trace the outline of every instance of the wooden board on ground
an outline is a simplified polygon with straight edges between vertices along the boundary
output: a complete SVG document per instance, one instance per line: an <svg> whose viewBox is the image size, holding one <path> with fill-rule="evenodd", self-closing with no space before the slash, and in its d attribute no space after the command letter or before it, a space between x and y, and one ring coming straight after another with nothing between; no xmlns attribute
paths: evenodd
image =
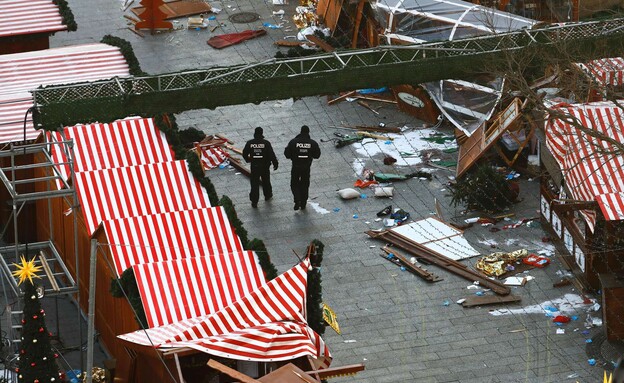
<svg viewBox="0 0 624 383"><path fill-rule="evenodd" d="M508 277L516 275L535 268L535 266L529 265L521 262L518 264L514 264L514 270L511 270L506 272L498 277L498 279L503 280L507 278Z"/></svg>
<svg viewBox="0 0 624 383"><path fill-rule="evenodd" d="M278 40L274 42L274 45L286 47L290 47L301 46L305 44L310 44L310 43L305 41L291 40Z"/></svg>
<svg viewBox="0 0 624 383"><path fill-rule="evenodd" d="M518 302L521 301L521 297L509 294L505 296L491 295L478 296L476 295L466 297L464 302L462 302L462 307L471 307L489 305Z"/></svg>
<svg viewBox="0 0 624 383"><path fill-rule="evenodd" d="M335 50L335 48L330 45L326 42L317 36L312 34L313 35L306 35L307 39L315 44L319 47L326 52L331 52Z"/></svg>
<svg viewBox="0 0 624 383"><path fill-rule="evenodd" d="M177 0L175 1L167 2L160 7L160 10L166 14L166 19L170 19L212 12L212 7L208 4L202 1ZM142 7L135 7L131 9L135 15L140 16L146 8Z"/></svg>

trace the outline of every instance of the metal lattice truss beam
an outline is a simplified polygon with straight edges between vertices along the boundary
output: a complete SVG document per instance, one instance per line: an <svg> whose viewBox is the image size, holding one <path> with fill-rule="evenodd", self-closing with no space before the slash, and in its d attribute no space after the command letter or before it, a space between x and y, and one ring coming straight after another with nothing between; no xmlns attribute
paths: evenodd
<svg viewBox="0 0 624 383"><path fill-rule="evenodd" d="M273 59L249 65L239 65L141 77L117 78L97 82L45 87L33 91L36 108L34 119L37 126L55 129L60 124L110 120L113 107L107 107L89 114L66 105L92 106L95 100L101 100L118 108L116 119L125 115L173 112L292 97L299 97L361 87L398 84L407 82L416 83L448 78L449 74L458 74L466 71L465 59L489 60L496 53L519 54L528 48L558 44L571 44L575 47L601 40L614 39L624 35L624 18L602 21L574 23L459 40L408 46L386 46L360 50L348 50L291 59ZM430 69L444 64L444 70ZM167 101L161 98L163 93L168 94ZM63 118L58 117L63 110L65 114ZM455 59L464 58L463 62Z"/></svg>

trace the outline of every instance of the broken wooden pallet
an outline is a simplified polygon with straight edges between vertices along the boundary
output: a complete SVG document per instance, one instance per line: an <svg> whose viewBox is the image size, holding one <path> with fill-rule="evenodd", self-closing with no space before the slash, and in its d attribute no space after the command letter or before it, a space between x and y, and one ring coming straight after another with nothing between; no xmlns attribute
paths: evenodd
<svg viewBox="0 0 624 383"><path fill-rule="evenodd" d="M390 230L380 231L370 230L365 233L372 238L382 240L392 244L418 258L422 258L426 261L443 268L450 272L465 278L472 282L478 281L480 285L491 290L500 295L510 295L511 289L500 281L496 280L492 280L483 274L475 270L469 269L468 266L427 248L405 237Z"/></svg>

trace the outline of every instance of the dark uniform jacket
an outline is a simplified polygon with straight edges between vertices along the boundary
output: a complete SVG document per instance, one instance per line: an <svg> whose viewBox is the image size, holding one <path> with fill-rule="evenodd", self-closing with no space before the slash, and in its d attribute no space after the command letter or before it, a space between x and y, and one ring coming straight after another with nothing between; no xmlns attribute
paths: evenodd
<svg viewBox="0 0 624 383"><path fill-rule="evenodd" d="M278 166L278 161L272 147L271 143L263 138L255 138L247 142L243 150L243 157L247 163L251 162L252 167L268 168L272 162L275 168Z"/></svg>
<svg viewBox="0 0 624 383"><path fill-rule="evenodd" d="M291 159L294 167L310 167L313 159L319 159L321 154L320 148L317 142L310 138L309 134L301 133L289 142L289 143L285 149L284 154L286 158Z"/></svg>

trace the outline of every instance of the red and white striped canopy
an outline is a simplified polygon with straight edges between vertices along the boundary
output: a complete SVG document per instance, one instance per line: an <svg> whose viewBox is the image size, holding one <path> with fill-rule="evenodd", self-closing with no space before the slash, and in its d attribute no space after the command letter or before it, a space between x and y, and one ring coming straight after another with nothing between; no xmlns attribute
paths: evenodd
<svg viewBox="0 0 624 383"><path fill-rule="evenodd" d="M233 229L223 208L219 207L195 209L107 220L102 222L107 238L110 250L118 276L131 266L153 262L157 262L182 258L220 254L228 254L243 251L243 245Z"/></svg>
<svg viewBox="0 0 624 383"><path fill-rule="evenodd" d="M196 144L195 149L199 156L201 165L204 170L209 170L217 167L226 160L230 156L221 147L215 146Z"/></svg>
<svg viewBox="0 0 624 383"><path fill-rule="evenodd" d="M309 260L306 260L242 298L214 314L195 318L163 326L121 335L120 338L133 343L156 346L162 348L172 348L189 347L210 354L233 359L268 362L273 361L288 360L303 356L311 356L319 368L326 368L331 362L331 355L322 338L307 326L304 315Z"/></svg>
<svg viewBox="0 0 624 383"><path fill-rule="evenodd" d="M113 168L127 166L174 161L175 157L167 142L165 134L158 129L151 118L130 118L105 124L96 124L78 125L64 128L63 132L46 132L49 142L68 140L74 140L74 171L78 172ZM54 163L64 163L69 162L67 156L59 145L51 145L51 155ZM69 165L58 167L65 180L69 179L70 173Z"/></svg>
<svg viewBox="0 0 624 383"><path fill-rule="evenodd" d="M42 85L63 84L106 79L118 76L129 76L129 68L119 48L103 44L86 44L68 47L13 54L0 55L0 143L24 141L24 118L27 111L33 104L31 91ZM33 128L31 114L26 120L26 141L35 139L39 133ZM0 4L0 14L4 11Z"/></svg>
<svg viewBox="0 0 624 383"><path fill-rule="evenodd" d="M187 319L214 313L245 296L266 282L256 256L252 251L237 251L212 256L188 258L134 265L133 270L138 286L149 327L156 327Z"/></svg>
<svg viewBox="0 0 624 383"><path fill-rule="evenodd" d="M77 173L74 185L77 191L89 236L93 233L104 220L138 216L210 207L209 199L205 190L188 170L186 161L174 161L168 162L81 172Z"/></svg>
<svg viewBox="0 0 624 383"><path fill-rule="evenodd" d="M570 121L577 121L584 127L598 134L618 142L624 142L624 112L613 103L607 102L585 104L565 105L552 108L556 112L565 114L566 118L550 118L546 124L546 144L561 168L567 186L574 199L584 201L597 201L606 220L624 220L624 157L619 149L606 139L595 137L573 126ZM588 211L583 212L589 227L593 232L596 219L595 213Z"/></svg>
<svg viewBox="0 0 624 383"><path fill-rule="evenodd" d="M586 63L578 63L575 64L601 85L606 86L620 86L624 85L624 58L620 57L616 57L614 58L606 58L594 60Z"/></svg>
<svg viewBox="0 0 624 383"><path fill-rule="evenodd" d="M67 30L67 26L64 24L57 5L51 0L2 0L0 3L0 37L14 36L19 35L41 33L52 33L63 30Z"/></svg>

